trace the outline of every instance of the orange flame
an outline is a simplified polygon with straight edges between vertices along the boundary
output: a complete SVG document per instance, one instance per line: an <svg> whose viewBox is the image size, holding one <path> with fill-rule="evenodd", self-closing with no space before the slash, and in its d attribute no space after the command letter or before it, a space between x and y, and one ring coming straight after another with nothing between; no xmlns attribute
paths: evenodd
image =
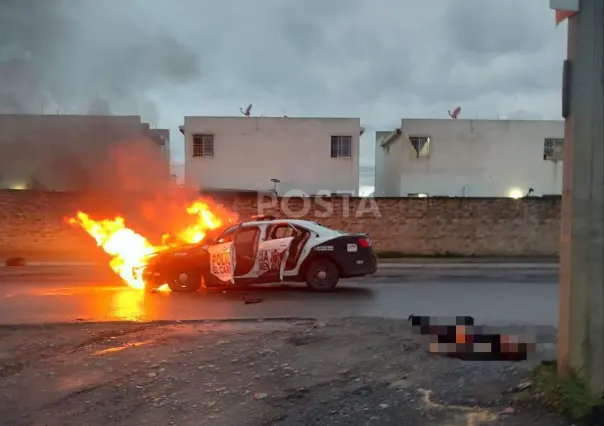
<svg viewBox="0 0 604 426"><path fill-rule="evenodd" d="M161 247L156 247L149 243L147 239L125 226L125 218L119 217L97 221L90 218L86 213L78 212L76 217L69 220L71 224L78 225L94 238L98 245L108 254L112 256L110 263L110 267L130 286L137 289L143 289L145 285L141 277L136 277L134 273L135 268L140 268L144 266L144 261L145 257L162 249Z"/></svg>
<svg viewBox="0 0 604 426"><path fill-rule="evenodd" d="M177 239L188 244L193 244L201 242L205 237L208 230L216 229L222 225L222 221L213 213L207 203L201 201L197 201L192 204L186 210L188 214L197 216L197 222L181 231L176 234ZM165 243L171 236L168 234L164 234L163 239Z"/></svg>
<svg viewBox="0 0 604 426"><path fill-rule="evenodd" d="M223 222L211 209L207 202L195 201L187 209L188 214L196 217L195 223L176 233L175 239L169 234L163 234L163 244L155 246L144 237L126 226L124 218L118 217L113 219L93 220L84 212L78 212L75 218L69 218L69 223L80 227L96 240L97 245L112 257L109 265L129 286L139 290L146 287L141 275L135 272L143 269L149 255L180 245L199 243L204 239L208 231L222 226ZM226 221L231 222L236 215L228 214ZM167 240L172 240L168 245Z"/></svg>

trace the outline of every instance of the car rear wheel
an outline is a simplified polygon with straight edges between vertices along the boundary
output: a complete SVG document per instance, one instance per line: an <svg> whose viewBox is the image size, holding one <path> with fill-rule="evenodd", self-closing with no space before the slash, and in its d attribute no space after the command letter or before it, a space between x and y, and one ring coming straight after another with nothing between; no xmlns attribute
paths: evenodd
<svg viewBox="0 0 604 426"><path fill-rule="evenodd" d="M201 286L201 271L197 271L192 269L186 269L184 270L177 270L171 273L169 277L168 284L169 288L174 292L194 292L198 290Z"/></svg>
<svg viewBox="0 0 604 426"><path fill-rule="evenodd" d="M312 262L306 272L305 278L307 285L311 290L321 292L328 292L333 290L339 281L339 271L336 265L331 261L327 259L317 259Z"/></svg>

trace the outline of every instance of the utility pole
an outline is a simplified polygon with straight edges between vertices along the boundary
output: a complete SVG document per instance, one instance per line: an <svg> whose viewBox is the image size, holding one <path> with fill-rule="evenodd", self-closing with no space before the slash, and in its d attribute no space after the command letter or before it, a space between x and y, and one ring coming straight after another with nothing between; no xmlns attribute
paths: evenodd
<svg viewBox="0 0 604 426"><path fill-rule="evenodd" d="M604 394L604 236L603 232L604 212L604 132L604 0L580 0L576 6L578 13L568 19L568 62L565 67L566 75L563 92L563 109L565 113L564 168L561 227L558 350L558 373L563 374L573 371L584 380L590 391L596 396ZM552 4L571 4L572 0L552 0Z"/></svg>

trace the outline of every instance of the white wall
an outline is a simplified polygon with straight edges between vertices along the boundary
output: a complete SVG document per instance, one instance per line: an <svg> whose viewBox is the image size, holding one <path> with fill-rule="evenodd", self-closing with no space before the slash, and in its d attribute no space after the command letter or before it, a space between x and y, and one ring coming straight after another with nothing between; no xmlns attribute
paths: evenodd
<svg viewBox="0 0 604 426"><path fill-rule="evenodd" d="M393 135L393 131L378 131L376 135L375 160L375 183L374 196L378 197L387 196L398 196L401 192L401 178L402 164L401 160L403 153L403 145L400 140L402 137ZM393 136L386 148L381 147L382 143Z"/></svg>
<svg viewBox="0 0 604 426"><path fill-rule="evenodd" d="M450 120L404 119L402 123L403 136L390 147L390 152L386 154L382 148L376 147L376 181L384 182L384 196L405 196L410 193L426 193L430 195L502 197L509 196L511 189L518 189L525 193L533 187L535 196L546 194L562 194L562 163L543 159L544 138L564 138L564 121L480 120ZM410 136L427 136L431 137L429 158L417 158L409 140ZM398 190L391 182L393 174L400 178L400 186ZM382 164L391 164L378 169L378 154L387 158L380 160Z"/></svg>
<svg viewBox="0 0 604 426"><path fill-rule="evenodd" d="M311 118L227 117L185 117L184 129L185 135L185 186L193 188L248 189L265 191L272 188L271 178L279 179L278 189L280 194L290 190L298 190L311 194L323 190L334 192L339 191L352 191L356 194L359 188L359 158L360 120L356 118ZM214 158L193 157L193 134L214 134ZM352 135L352 158L331 158L331 135Z"/></svg>

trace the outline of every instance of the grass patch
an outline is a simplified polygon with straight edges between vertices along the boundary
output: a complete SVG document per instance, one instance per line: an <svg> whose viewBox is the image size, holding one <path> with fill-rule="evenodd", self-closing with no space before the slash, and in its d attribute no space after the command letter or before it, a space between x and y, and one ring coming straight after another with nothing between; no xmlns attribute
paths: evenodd
<svg viewBox="0 0 604 426"><path fill-rule="evenodd" d="M581 380L572 372L563 377L558 376L556 364L552 363L550 364L541 364L536 367L534 373L534 393L537 399L552 409L568 417L573 421L586 421L590 416L594 407L604 402L602 398L597 398L591 395Z"/></svg>

